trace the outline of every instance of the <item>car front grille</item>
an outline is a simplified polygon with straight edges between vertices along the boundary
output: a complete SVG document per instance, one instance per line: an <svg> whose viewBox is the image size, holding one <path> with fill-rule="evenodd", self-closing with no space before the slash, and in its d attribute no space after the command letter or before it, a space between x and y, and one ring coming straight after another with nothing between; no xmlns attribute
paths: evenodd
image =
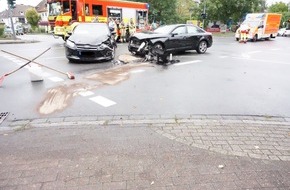
<svg viewBox="0 0 290 190"><path fill-rule="evenodd" d="M95 50L99 50L99 45L94 45L96 46L91 45L77 44L76 43L77 49Z"/></svg>

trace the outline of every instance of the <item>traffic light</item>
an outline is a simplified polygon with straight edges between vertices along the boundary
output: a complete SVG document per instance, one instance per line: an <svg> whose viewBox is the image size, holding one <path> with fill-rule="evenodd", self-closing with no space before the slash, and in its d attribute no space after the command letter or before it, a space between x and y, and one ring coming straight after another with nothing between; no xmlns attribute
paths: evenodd
<svg viewBox="0 0 290 190"><path fill-rule="evenodd" d="M9 7L13 9L13 7L14 9L16 5L15 2L16 0L7 0L8 4Z"/></svg>
<svg viewBox="0 0 290 190"><path fill-rule="evenodd" d="M206 19L207 15L206 13L202 13L201 16L202 19Z"/></svg>

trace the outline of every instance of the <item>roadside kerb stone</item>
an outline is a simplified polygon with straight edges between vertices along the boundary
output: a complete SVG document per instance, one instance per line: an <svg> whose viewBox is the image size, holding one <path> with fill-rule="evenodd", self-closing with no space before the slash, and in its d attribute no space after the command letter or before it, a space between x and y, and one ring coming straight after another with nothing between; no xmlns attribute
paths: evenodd
<svg viewBox="0 0 290 190"><path fill-rule="evenodd" d="M82 117L51 118L47 119L17 120L9 125L12 127L22 127L20 125L32 127L47 127L93 125L91 126L99 125L127 127L149 127L157 133L169 139L191 146L228 155L245 156L252 158L275 160L290 161L290 122L287 121L287 118L276 117L263 117L237 116L222 116L216 115L212 116L200 115L184 115L183 119L180 115L176 115L172 118L151 115L148 117L141 115L134 116L120 115L118 116L105 116L89 117L87 121ZM253 120L248 119L253 117Z"/></svg>

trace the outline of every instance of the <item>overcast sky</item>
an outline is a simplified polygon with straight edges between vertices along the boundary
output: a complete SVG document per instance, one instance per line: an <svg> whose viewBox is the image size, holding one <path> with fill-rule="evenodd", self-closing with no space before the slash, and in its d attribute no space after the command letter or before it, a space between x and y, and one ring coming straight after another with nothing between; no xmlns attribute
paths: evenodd
<svg viewBox="0 0 290 190"><path fill-rule="evenodd" d="M35 6L42 0L16 0L16 4L22 4ZM0 0L0 12L8 8L7 5L7 0Z"/></svg>
<svg viewBox="0 0 290 190"><path fill-rule="evenodd" d="M16 4L22 4L35 6L42 0L16 0ZM7 9L7 0L0 0L0 12L6 9ZM290 2L290 0L267 0L267 4L270 5L273 3L282 1L282 2L286 3Z"/></svg>

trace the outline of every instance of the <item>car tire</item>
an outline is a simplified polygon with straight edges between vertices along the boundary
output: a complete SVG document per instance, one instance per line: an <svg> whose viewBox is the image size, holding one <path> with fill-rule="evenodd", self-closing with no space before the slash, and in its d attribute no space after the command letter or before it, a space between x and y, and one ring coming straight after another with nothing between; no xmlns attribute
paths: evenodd
<svg viewBox="0 0 290 190"><path fill-rule="evenodd" d="M164 54L164 48L163 44L158 42L159 43L156 43L153 45L152 50L153 55L156 55L156 53L155 49L159 49L159 50L163 51Z"/></svg>
<svg viewBox="0 0 290 190"><path fill-rule="evenodd" d="M239 38L236 38L236 41L239 41Z"/></svg>
<svg viewBox="0 0 290 190"><path fill-rule="evenodd" d="M201 40L203 41L200 41L198 45L196 51L198 52L196 53L203 54L207 51L207 46L208 48L207 42L205 40Z"/></svg>
<svg viewBox="0 0 290 190"><path fill-rule="evenodd" d="M164 63L168 62L167 57L167 55L165 53L165 49L163 44L159 42L158 42L154 44L152 50L152 54L158 58L156 59L159 59L157 62L157 64L160 59L163 63ZM161 53L159 56L155 51L157 49L158 49L162 52Z"/></svg>

